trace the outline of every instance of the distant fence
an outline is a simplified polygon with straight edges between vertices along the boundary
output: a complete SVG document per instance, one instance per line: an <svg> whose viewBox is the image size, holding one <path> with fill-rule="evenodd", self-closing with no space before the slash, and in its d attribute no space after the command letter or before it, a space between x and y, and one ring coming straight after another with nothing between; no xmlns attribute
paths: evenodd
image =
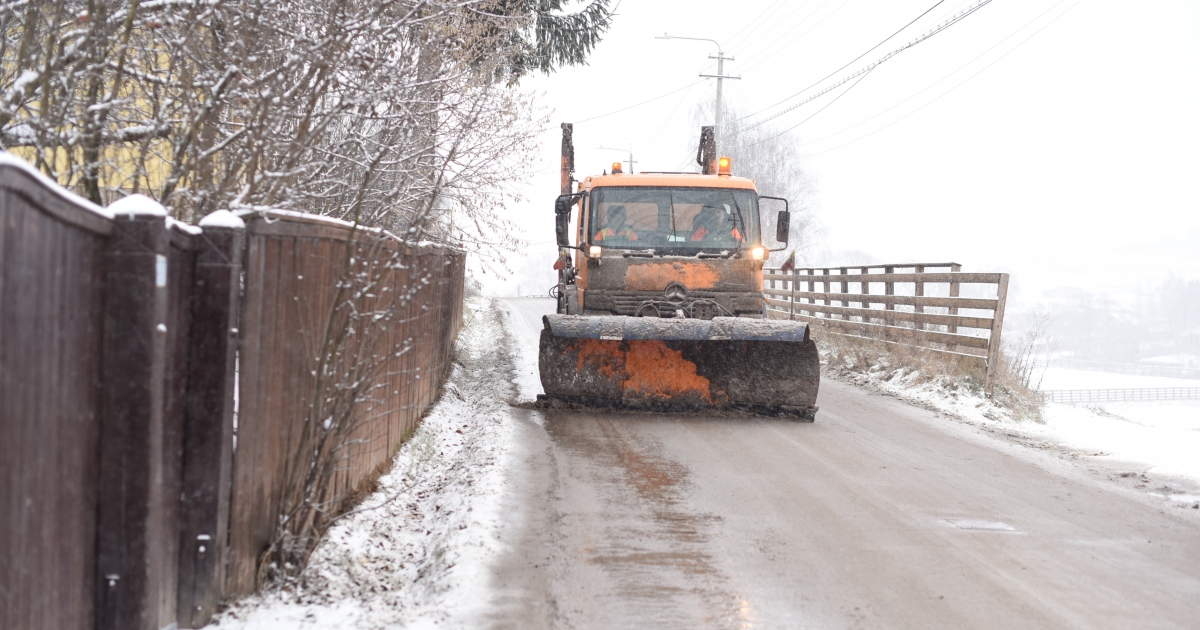
<svg viewBox="0 0 1200 630"><path fill-rule="evenodd" d="M354 433L339 440L338 477L324 500L334 508L395 452L433 400L448 365L453 338L462 321L463 253L440 246L410 246L385 233L355 230L338 221L290 214L252 215L199 229L171 222L148 199L101 209L68 194L12 158L0 157L0 476L0 628L158 629L173 626L194 628L206 625L221 600L252 591L258 562L275 529L283 488L303 477L293 458L315 444L303 426L315 386L314 362L332 303L352 266L369 254L386 270L374 290L400 297L401 310L376 341L380 386L354 407ZM347 243L354 243L360 260L347 257Z"/></svg>
<svg viewBox="0 0 1200 630"><path fill-rule="evenodd" d="M1042 390L1038 392L1046 402L1063 403L1122 402L1177 400L1200 400L1200 388L1129 388L1125 389L1056 390Z"/></svg>
<svg viewBox="0 0 1200 630"><path fill-rule="evenodd" d="M959 263L908 263L896 264L795 269L788 271L764 269L764 287L769 317L805 321L829 333L868 338L975 357L984 363L986 370L985 388L990 394L999 357L1002 326L1009 276L1002 273L962 273ZM959 297L963 284L992 285L995 297Z"/></svg>
<svg viewBox="0 0 1200 630"><path fill-rule="evenodd" d="M1159 366L1102 362L1066 359L1053 359L1047 362L1047 367L1052 367L1133 375L1200 380L1200 369L1193 369L1165 366Z"/></svg>

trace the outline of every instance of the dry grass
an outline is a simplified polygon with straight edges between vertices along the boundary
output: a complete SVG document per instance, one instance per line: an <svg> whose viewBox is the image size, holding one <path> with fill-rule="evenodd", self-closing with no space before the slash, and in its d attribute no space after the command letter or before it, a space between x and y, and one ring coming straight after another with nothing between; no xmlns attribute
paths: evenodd
<svg viewBox="0 0 1200 630"><path fill-rule="evenodd" d="M944 391L947 395L985 398L985 364L982 358L936 351L931 349L832 333L814 326L812 333L819 347L824 371L834 377L850 376L880 381L890 381L902 376L907 387L930 385ZM1041 422L1043 403L1041 397L1028 387L1027 370L1006 368L1025 365L1019 360L1013 361L1006 355L997 370L996 380L990 402L1006 410L1013 419Z"/></svg>

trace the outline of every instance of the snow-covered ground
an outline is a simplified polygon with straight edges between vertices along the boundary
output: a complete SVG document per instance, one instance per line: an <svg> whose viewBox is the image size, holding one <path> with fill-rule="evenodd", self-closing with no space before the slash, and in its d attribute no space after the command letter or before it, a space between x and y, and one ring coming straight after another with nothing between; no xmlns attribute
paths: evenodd
<svg viewBox="0 0 1200 630"><path fill-rule="evenodd" d="M1145 472L1154 472L1162 475L1186 477L1200 484L1200 400L1188 401L1124 402L1087 405L1048 404L1044 413L1046 423L1040 432L1048 439L1083 451L1105 453L1099 457L1141 463Z"/></svg>
<svg viewBox="0 0 1200 630"><path fill-rule="evenodd" d="M902 369L888 370L879 369L867 374L847 374L846 378L947 413L971 423L1010 435L1015 431L1023 435L1027 444L1051 443L1089 454L1095 459L1126 463L1142 472L1186 478L1200 485L1200 401L1125 402L1082 405L1047 404L1042 411L1041 422L985 398L980 391L958 385L947 379L925 379L914 371ZM1191 380L1136 376L1056 368L1048 368L1041 389L1088 389L1154 387L1198 387L1200 383ZM1191 493L1171 497L1192 502L1200 499Z"/></svg>
<svg viewBox="0 0 1200 630"><path fill-rule="evenodd" d="M553 300L541 298L510 298L497 303L505 311L504 325L513 342L513 371L517 388L517 400L521 402L533 402L538 394L544 393L540 380L538 364L538 351L540 335L543 326L541 320L542 314L553 313L555 306Z"/></svg>
<svg viewBox="0 0 1200 630"><path fill-rule="evenodd" d="M1187 477L1200 482L1200 400L1098 403L1086 405L1048 404L1044 414L1046 425L1044 432L1047 438L1076 449L1105 453L1104 457L1142 463L1147 470L1166 475ZM1200 380L1145 376L1050 367L1034 375L1033 382L1041 382L1040 389L1199 388Z"/></svg>
<svg viewBox="0 0 1200 630"><path fill-rule="evenodd" d="M1200 380L1122 374L1106 372L1050 367L1035 372L1030 380L1035 386L1041 383L1038 389L1049 390L1078 389L1166 388L1200 388Z"/></svg>
<svg viewBox="0 0 1200 630"><path fill-rule="evenodd" d="M456 364L442 396L410 441L401 448L391 471L380 479L379 490L332 528L315 553L298 586L243 599L214 620L214 627L250 630L472 627L488 601L482 590L487 587L486 565L499 551L494 533L501 521L500 500L506 461L514 440L514 424L507 401L513 399L512 370L499 313L490 300L471 299L465 311L465 326L458 338Z"/></svg>

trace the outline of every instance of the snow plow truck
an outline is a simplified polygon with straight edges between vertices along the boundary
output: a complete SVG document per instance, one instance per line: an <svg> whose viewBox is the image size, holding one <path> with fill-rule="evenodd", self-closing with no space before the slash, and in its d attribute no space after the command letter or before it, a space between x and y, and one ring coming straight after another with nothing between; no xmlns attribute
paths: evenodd
<svg viewBox="0 0 1200 630"><path fill-rule="evenodd" d="M703 128L697 157L701 173L624 173L620 162L612 164L612 172L575 182L572 125L563 123L561 190L555 203L558 283L551 292L557 300L557 314L544 316L539 349L539 370L544 392L541 403L673 411L733 410L814 420L820 373L817 349L805 323L768 318L763 290L763 267L770 252L786 249L790 219L786 199L759 195L752 180L734 176L729 158L716 158L711 126ZM760 234L760 202L783 203L775 222L777 247L768 250Z"/></svg>

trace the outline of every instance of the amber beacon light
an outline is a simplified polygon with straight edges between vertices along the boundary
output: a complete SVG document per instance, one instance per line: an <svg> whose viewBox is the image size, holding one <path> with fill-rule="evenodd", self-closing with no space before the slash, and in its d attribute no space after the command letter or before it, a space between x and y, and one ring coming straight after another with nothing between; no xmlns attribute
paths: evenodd
<svg viewBox="0 0 1200 630"><path fill-rule="evenodd" d="M731 159L728 157L720 157L718 163L718 175L723 176L731 176Z"/></svg>
<svg viewBox="0 0 1200 630"><path fill-rule="evenodd" d="M622 174L622 166L621 162L613 162L611 172L613 174Z"/></svg>

